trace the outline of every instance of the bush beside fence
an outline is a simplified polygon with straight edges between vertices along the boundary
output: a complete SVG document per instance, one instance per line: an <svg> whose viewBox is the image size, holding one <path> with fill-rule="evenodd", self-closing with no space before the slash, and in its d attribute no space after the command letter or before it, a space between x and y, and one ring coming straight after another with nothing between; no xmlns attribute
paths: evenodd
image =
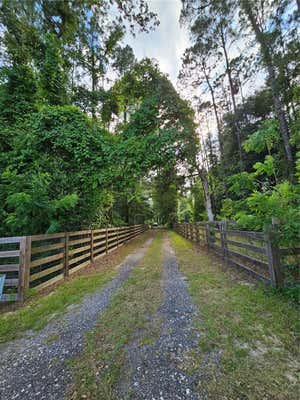
<svg viewBox="0 0 300 400"><path fill-rule="evenodd" d="M213 251L223 258L226 264L231 264L242 269L255 278L277 287L299 283L299 264L300 248L281 248L275 236L275 227L271 227L266 233L261 232L245 231L236 229L236 225L225 222L198 222L196 223L178 223L174 225L174 229L184 237L201 245L205 245L208 249Z"/></svg>
<svg viewBox="0 0 300 400"><path fill-rule="evenodd" d="M133 225L135 226L118 227L62 233L15 237L0 238L0 274L5 274L4 292L0 301L23 301L29 288L34 288L40 290L59 281L90 264L99 258L112 251L145 231L148 227L145 225Z"/></svg>

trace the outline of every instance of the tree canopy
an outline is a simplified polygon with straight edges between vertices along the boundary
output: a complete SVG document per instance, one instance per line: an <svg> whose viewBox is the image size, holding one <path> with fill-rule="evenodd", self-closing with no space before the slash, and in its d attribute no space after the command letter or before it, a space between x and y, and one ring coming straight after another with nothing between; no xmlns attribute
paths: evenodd
<svg viewBox="0 0 300 400"><path fill-rule="evenodd" d="M147 58L138 63L131 48L121 44L126 29L147 31L157 25L157 19L143 0L136 2L106 2L82 1L78 2L20 1L3 1L0 17L2 27L3 65L1 69L0 104L1 190L0 223L2 235L52 232L112 224L143 223L154 219L153 204L159 177L170 173L172 178L181 164L192 169L197 147L193 111L187 101L182 100L167 77L161 73L157 64ZM112 6L119 16L112 19L110 12ZM161 222L172 222L167 215ZM113 81L110 70L117 76Z"/></svg>
<svg viewBox="0 0 300 400"><path fill-rule="evenodd" d="M179 79L182 86L191 88L195 95L187 100L181 96L155 60L147 59L137 60L132 48L123 41L126 34L148 33L159 24L158 17L150 10L146 1L96 1L2 0L0 9L1 41L0 96L0 225L1 235L41 233L111 225L153 222L170 225L176 221L196 221L202 219L233 219L244 228L261 229L276 218L283 223L286 236L296 241L299 228L299 130L300 101L299 80L300 51L299 42L299 9L289 1L215 0L208 1L183 0L180 21L190 32L190 44L184 53Z"/></svg>
<svg viewBox="0 0 300 400"><path fill-rule="evenodd" d="M276 220L284 231L284 237L288 242L292 236L295 244L299 239L300 222L298 209L299 205L299 188L296 169L299 164L299 119L300 115L299 78L299 5L289 1L266 0L258 2L250 0L214 0L207 2L200 2L192 0L182 0L181 22L189 28L191 45L186 49L180 74L181 82L185 85L189 84L198 90L198 96L193 99L199 121L203 121L198 128L201 144L201 164L207 185L206 197L210 197L213 218L234 220L243 228L260 230ZM257 91L251 90L252 85Z"/></svg>

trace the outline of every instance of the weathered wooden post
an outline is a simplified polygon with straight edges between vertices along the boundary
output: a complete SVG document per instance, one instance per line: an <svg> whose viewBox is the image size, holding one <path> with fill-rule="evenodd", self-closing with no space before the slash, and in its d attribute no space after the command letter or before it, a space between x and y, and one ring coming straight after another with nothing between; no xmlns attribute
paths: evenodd
<svg viewBox="0 0 300 400"><path fill-rule="evenodd" d="M91 230L90 246L90 258L92 265L94 262L94 232L95 231Z"/></svg>
<svg viewBox="0 0 300 400"><path fill-rule="evenodd" d="M108 254L108 228L106 228L106 254Z"/></svg>
<svg viewBox="0 0 300 400"><path fill-rule="evenodd" d="M265 236L266 255L267 255L269 269L272 285L276 287L280 287L283 286L283 276L281 271L280 260L280 251L277 242L276 238L275 225L270 225L272 226L268 227Z"/></svg>
<svg viewBox="0 0 300 400"><path fill-rule="evenodd" d="M69 275L69 233L65 233L64 240L64 277L68 277Z"/></svg>
<svg viewBox="0 0 300 400"><path fill-rule="evenodd" d="M29 288L30 276L31 251L31 236L26 236L21 238L19 252L19 269L18 292L18 301L24 301L27 292Z"/></svg>
<svg viewBox="0 0 300 400"><path fill-rule="evenodd" d="M199 224L197 223L195 223L196 229L196 242L200 244L199 228Z"/></svg>
<svg viewBox="0 0 300 400"><path fill-rule="evenodd" d="M226 264L228 263L228 250L226 230L227 230L227 223L225 222L220 222L219 225L219 229L221 240L222 250L224 259Z"/></svg>
<svg viewBox="0 0 300 400"><path fill-rule="evenodd" d="M208 250L210 247L210 236L209 227L209 223L207 222L206 221L205 226L206 239Z"/></svg>

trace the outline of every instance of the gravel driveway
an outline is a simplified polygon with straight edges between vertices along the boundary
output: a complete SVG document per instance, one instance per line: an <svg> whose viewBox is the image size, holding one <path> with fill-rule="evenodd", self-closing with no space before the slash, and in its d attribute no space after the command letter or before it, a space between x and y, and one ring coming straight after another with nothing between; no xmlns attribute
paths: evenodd
<svg viewBox="0 0 300 400"><path fill-rule="evenodd" d="M94 327L99 316L109 304L112 297L128 277L131 271L143 257L152 240L148 239L140 249L128 256L120 266L118 275L114 278L101 290L91 295L86 296L80 304L69 306L65 314L49 324L41 331L23 339L16 340L5 345L0 348L0 400L11 400L15 399L26 400L38 399L43 400L63 400L67 385L71 382L72 378L66 364L67 360L81 352L85 342L85 333Z"/></svg>
<svg viewBox="0 0 300 400"><path fill-rule="evenodd" d="M162 281L162 287L164 294L164 301L157 314L151 318L150 324L156 324L161 321L159 337L154 343L142 346L139 345L139 332L135 341L128 346L126 368L123 372L123 377L118 388L120 392L118 398L134 400L155 400L200 399L194 390L200 376L189 376L179 367L186 356L186 352L198 345L199 335L193 327L192 321L196 313L196 309L187 290L187 283L179 270L173 250L168 239L165 237L163 246L164 258L164 269Z"/></svg>

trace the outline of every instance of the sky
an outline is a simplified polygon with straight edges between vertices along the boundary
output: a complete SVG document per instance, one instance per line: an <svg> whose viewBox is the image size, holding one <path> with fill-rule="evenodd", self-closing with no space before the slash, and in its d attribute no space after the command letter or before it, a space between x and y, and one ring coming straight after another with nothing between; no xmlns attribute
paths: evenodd
<svg viewBox="0 0 300 400"><path fill-rule="evenodd" d="M137 33L135 37L127 35L125 42L132 47L136 56L139 60L146 57L155 58L159 63L161 71L168 74L175 87L181 64L181 58L186 47L188 47L188 35L185 29L180 27L179 20L181 5L181 0L147 0L150 10L158 14L158 18L161 24L154 30L149 33Z"/></svg>
<svg viewBox="0 0 300 400"><path fill-rule="evenodd" d="M162 72L166 73L182 97L188 99L195 99L193 95L198 95L201 93L200 101L204 102L211 99L209 93L203 93L200 88L194 88L191 86L185 88L177 86L177 79L181 66L181 61L184 51L190 45L188 33L186 28L180 26L179 21L181 6L181 0L147 0L150 10L156 13L160 22L159 26L149 33L136 33L135 37L128 33L125 38L125 44L129 44L133 49L138 60L146 57L156 59ZM247 81L243 83L243 93L246 97L252 94L265 84L265 73L264 69L260 69ZM217 135L216 122L213 114L209 115L206 124L197 119L199 135L204 138L209 130L215 138ZM252 40L251 37L247 39L243 37L232 47L228 48L229 54L232 59L242 53L247 52L249 45L248 40ZM297 7L293 1L293 7ZM258 50L254 48L254 53Z"/></svg>

